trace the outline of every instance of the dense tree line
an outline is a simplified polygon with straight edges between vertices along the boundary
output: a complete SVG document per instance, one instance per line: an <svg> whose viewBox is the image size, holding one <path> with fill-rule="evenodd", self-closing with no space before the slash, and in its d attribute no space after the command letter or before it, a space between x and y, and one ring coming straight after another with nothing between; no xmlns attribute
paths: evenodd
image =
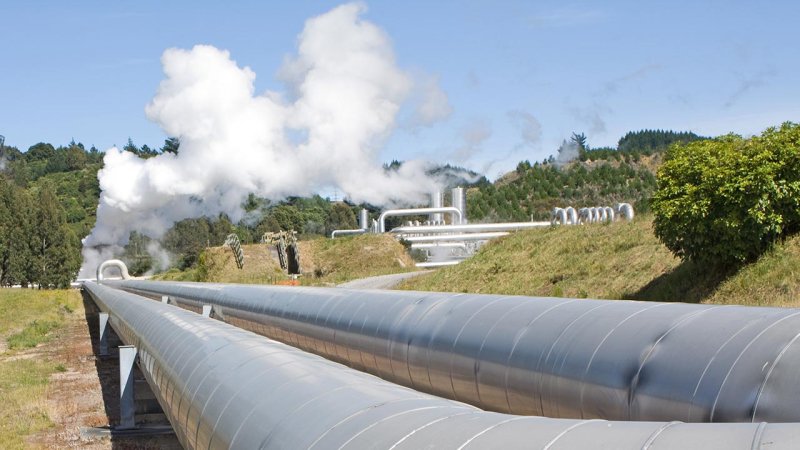
<svg viewBox="0 0 800 450"><path fill-rule="evenodd" d="M653 159L649 165L645 160L653 155L661 155L672 145L707 139L690 132L681 132L657 130L643 130L628 133L620 140L617 148L609 147L591 148L584 133L574 133L558 150L559 158L552 156L544 161L532 164L528 161L521 161L514 172L502 178L494 184L481 185L479 189L471 189L468 194L468 216L472 221L547 220L552 207L571 205L576 207L606 205L622 202L632 203L637 210L644 212L649 211L649 200L656 187L655 167L660 163ZM561 154L569 144L575 145L576 159L565 164Z"/></svg>
<svg viewBox="0 0 800 450"><path fill-rule="evenodd" d="M54 191L49 184L39 186L29 192L0 177L0 285L7 286L19 284L25 286L36 284L40 287L47 288L66 287L76 277L80 264L80 243L77 237L67 224L65 211L58 201Z"/></svg>
<svg viewBox="0 0 800 450"><path fill-rule="evenodd" d="M657 152L666 150L675 143L684 144L695 141L707 139L692 132L677 132L669 130L640 130L642 131L629 132L618 141L617 150L621 152L625 152L629 153L634 152L648 155Z"/></svg>

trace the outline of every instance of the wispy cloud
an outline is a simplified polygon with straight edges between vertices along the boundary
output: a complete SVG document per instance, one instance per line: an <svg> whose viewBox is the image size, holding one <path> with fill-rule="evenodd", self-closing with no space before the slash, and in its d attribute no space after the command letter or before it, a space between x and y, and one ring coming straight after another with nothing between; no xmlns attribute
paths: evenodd
<svg viewBox="0 0 800 450"><path fill-rule="evenodd" d="M573 107L568 110L575 119L589 127L588 132L592 134L596 134L605 133L607 130L606 122L603 116L611 112L609 107L596 102L592 104L580 107Z"/></svg>
<svg viewBox="0 0 800 450"><path fill-rule="evenodd" d="M660 70L664 67L659 64L646 64L629 73L608 81L603 84L603 93L608 94L616 93L620 89L625 87L632 82L642 80L652 73Z"/></svg>
<svg viewBox="0 0 800 450"><path fill-rule="evenodd" d="M610 16L605 11L573 7L563 7L549 11L544 11L529 17L528 22L531 26L536 28L557 27L567 27L582 26L604 22Z"/></svg>
<svg viewBox="0 0 800 450"><path fill-rule="evenodd" d="M474 119L460 131L460 135L461 143L458 148L449 155L449 159L456 161L460 163L464 163L483 150L483 144L492 134L491 124L487 121L483 119Z"/></svg>
<svg viewBox="0 0 800 450"><path fill-rule="evenodd" d="M723 106L727 109L731 107L736 103L744 96L752 90L767 84L768 79L778 74L772 67L747 76L741 78L736 90L728 97Z"/></svg>
<svg viewBox="0 0 800 450"><path fill-rule="evenodd" d="M542 127L539 121L531 114L527 112L519 110L512 110L507 113L507 115L513 125L521 135L522 141L514 148L521 148L527 146L532 147L541 140L542 132Z"/></svg>

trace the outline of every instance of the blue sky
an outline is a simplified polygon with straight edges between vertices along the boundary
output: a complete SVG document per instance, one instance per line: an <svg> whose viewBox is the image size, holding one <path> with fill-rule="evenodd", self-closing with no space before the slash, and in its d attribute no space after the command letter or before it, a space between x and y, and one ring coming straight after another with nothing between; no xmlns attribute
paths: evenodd
<svg viewBox="0 0 800 450"><path fill-rule="evenodd" d="M748 135L784 121L800 121L800 61L798 57L800 2L708 1L704 2L422 1L368 1L365 19L382 28L392 39L398 63L403 69L437 79L454 111L448 118L425 128L405 126L401 121L380 155L383 160L421 158L467 165L494 177L523 159L542 160L574 131L586 133L590 146L614 145L626 131L650 128L689 130L710 136L732 132ZM8 144L24 149L40 141L66 145L71 139L103 149L128 141L160 147L166 135L145 117L144 106L151 100L163 76L159 58L168 47L190 48L196 44L210 44L229 51L238 64L254 69L258 91L283 89L275 75L286 57L292 54L306 19L326 12L342 2L314 1L305 2L101 1L5 1L0 4L0 131ZM541 132L523 136L519 117L535 118Z"/></svg>

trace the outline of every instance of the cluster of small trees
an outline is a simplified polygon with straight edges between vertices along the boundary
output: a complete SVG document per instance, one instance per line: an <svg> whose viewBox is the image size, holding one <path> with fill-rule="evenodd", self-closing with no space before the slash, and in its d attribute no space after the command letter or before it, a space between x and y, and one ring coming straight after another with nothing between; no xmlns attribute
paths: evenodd
<svg viewBox="0 0 800 450"><path fill-rule="evenodd" d="M0 286L21 285L25 286L36 285L45 288L66 287L76 276L80 266L80 241L66 223L66 213L59 203L51 186L43 185L30 193L0 177Z"/></svg>

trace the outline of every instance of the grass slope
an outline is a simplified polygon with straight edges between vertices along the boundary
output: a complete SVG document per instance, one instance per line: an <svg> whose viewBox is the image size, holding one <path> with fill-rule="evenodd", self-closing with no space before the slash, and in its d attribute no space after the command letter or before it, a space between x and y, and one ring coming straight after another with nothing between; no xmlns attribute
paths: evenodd
<svg viewBox="0 0 800 450"><path fill-rule="evenodd" d="M301 267L304 274L303 283L311 285L337 284L356 279L415 270L414 263L402 245L390 235L365 234L332 239L323 238L307 241L301 241L299 245L301 256Z"/></svg>
<svg viewBox="0 0 800 450"><path fill-rule="evenodd" d="M720 273L675 258L653 235L651 217L641 217L631 223L618 222L613 224L546 228L520 232L494 241L483 247L477 255L457 266L440 269L434 273L405 281L398 287L402 289L587 298L624 299L780 306L800 306L800 283L797 279L800 263L800 238L791 239L762 257L759 261L736 272Z"/></svg>

